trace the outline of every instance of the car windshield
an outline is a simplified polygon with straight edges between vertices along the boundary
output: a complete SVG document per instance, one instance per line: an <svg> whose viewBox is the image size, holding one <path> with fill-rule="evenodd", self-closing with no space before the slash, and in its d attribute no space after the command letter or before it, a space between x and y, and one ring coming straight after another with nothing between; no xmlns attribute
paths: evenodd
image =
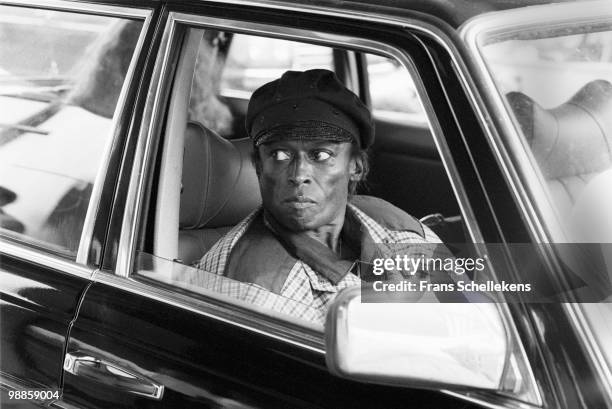
<svg viewBox="0 0 612 409"><path fill-rule="evenodd" d="M520 137L520 144L530 160L525 162L514 150L513 159L519 168L531 168L537 176L535 186L542 187L549 199L547 206L542 201L531 203L543 214L551 214L546 209L552 208L555 215L544 222L552 231L563 232L564 241L571 243L590 243L599 249L597 255L598 270L582 270L577 273L586 281L596 278L605 295L598 300L605 302L580 305L609 369L612 369L612 330L610 318L612 311L612 206L612 10L607 3L602 13L569 23L567 11L560 22L549 23L550 14L545 15L546 24L536 23L533 16L517 15L516 24L505 21L509 28L479 36L477 46L479 51ZM589 253L591 264L596 257ZM526 17L534 20L526 24Z"/></svg>

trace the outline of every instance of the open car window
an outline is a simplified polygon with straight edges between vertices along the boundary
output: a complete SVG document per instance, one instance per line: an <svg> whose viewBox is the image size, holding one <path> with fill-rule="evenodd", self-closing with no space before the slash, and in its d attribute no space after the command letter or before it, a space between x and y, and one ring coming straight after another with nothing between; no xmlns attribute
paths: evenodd
<svg viewBox="0 0 612 409"><path fill-rule="evenodd" d="M143 23L139 21L103 16L5 6L0 6L0 216L2 233L23 242L47 249L71 259L75 259L97 174L102 170L100 164L112 135L114 115Z"/></svg>
<svg viewBox="0 0 612 409"><path fill-rule="evenodd" d="M269 268L288 268L286 277L302 277L299 285L288 279L280 289L271 289L236 276L229 257L235 245L259 216L262 203L259 180L253 161L254 147L244 128L249 98L254 89L281 76L286 70L331 69L350 87L362 75L374 75L366 67L360 72L344 58L357 50L236 33L225 31L184 27L184 39L170 94L166 126L160 142L156 176L153 180L148 209L136 255L136 269L132 274L133 278L201 300L214 299L236 309L292 324L322 330L327 306L343 288L361 285L357 264L350 265L350 273L334 285L318 276L314 268L275 265L275 255L271 253ZM445 170L428 129L385 119L377 119L376 142L369 153L374 188L365 184L356 191L355 200L392 206L394 211L420 225L410 214L420 217L434 214L427 219L432 225L417 233L407 230L396 233L406 240L413 235L439 242L440 238L457 243L471 243ZM406 92L394 98L415 106L415 96L407 82ZM278 43L279 50L276 58L264 58L267 48ZM411 184L415 195L402 195L395 186ZM401 75L410 78L410 72L401 64L389 63L392 70L402 70ZM372 226L373 235L381 240L385 233ZM355 212L353 217L366 226L365 218ZM367 54L366 59L386 63L377 56ZM397 115L412 115L398 108ZM431 177L438 178L432 190ZM370 87L377 87L381 83L374 81ZM419 197L431 195L428 202ZM444 209L431 203L444 203ZM232 49L241 51L233 56Z"/></svg>

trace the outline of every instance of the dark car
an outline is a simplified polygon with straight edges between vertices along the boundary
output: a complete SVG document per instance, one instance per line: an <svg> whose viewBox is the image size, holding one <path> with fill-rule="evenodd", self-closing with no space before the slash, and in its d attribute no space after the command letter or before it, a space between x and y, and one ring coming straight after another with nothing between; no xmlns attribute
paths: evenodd
<svg viewBox="0 0 612 409"><path fill-rule="evenodd" d="M1 333L0 383L2 407L43 406L65 408L469 408L612 408L612 251L601 244L599 269L570 268L565 243L612 243L612 3L608 1L441 1L294 1L224 0L33 1L5 0L0 6L0 265ZM378 197L419 218L439 235L459 260L464 250L486 262L489 282L528 285L553 292L475 302L363 302L358 286L338 293L323 324L278 312L277 305L303 302L271 296L259 304L250 302L251 285L194 268L194 263L262 202L251 158L252 144L243 127L248 101L254 89L289 70L330 69L373 110L377 137L370 151L371 173L357 194Z"/></svg>

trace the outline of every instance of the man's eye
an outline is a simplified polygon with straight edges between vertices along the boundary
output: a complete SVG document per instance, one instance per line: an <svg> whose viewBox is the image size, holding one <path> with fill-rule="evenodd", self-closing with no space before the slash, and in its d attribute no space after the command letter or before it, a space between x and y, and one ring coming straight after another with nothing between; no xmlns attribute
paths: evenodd
<svg viewBox="0 0 612 409"><path fill-rule="evenodd" d="M289 160L290 158L290 156L288 152L281 150L277 150L272 152L272 158L273 156L274 160L281 161Z"/></svg>
<svg viewBox="0 0 612 409"><path fill-rule="evenodd" d="M315 161L324 161L328 159L332 156L330 152L324 151L315 151L312 156Z"/></svg>

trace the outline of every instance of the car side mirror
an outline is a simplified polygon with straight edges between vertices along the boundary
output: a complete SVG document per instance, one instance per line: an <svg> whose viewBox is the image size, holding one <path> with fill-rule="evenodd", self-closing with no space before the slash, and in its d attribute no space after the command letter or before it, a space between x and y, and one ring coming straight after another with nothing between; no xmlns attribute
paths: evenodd
<svg viewBox="0 0 612 409"><path fill-rule="evenodd" d="M474 388L497 391L505 389L504 381L510 358L512 339L498 304L491 303L361 303L361 288L351 287L340 293L328 312L326 327L326 359L329 370L338 376L367 382L441 389Z"/></svg>

